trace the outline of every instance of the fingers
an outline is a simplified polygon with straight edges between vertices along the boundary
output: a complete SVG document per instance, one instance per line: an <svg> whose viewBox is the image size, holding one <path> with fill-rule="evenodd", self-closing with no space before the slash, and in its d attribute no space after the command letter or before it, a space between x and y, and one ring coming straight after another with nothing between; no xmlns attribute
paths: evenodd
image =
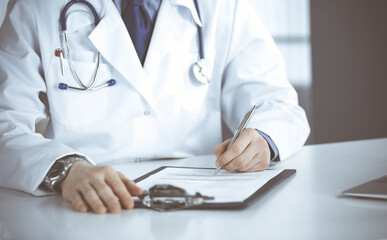
<svg viewBox="0 0 387 240"><path fill-rule="evenodd" d="M256 146L253 145L255 144L248 144L248 146L238 155L232 155L233 158L225 165L223 167L224 170L231 171L235 170L240 171L245 171L249 169L259 161L259 157L256 157L257 153Z"/></svg>
<svg viewBox="0 0 387 240"><path fill-rule="evenodd" d="M121 203L122 206L127 209L132 209L134 206L134 202L129 191L122 179L123 176L125 178L122 173L118 173L114 172L116 174L109 175L106 179L107 184L111 187L114 193L118 198Z"/></svg>
<svg viewBox="0 0 387 240"><path fill-rule="evenodd" d="M81 186L80 190L85 200L90 206L94 212L98 214L102 214L106 213L107 210L104 204L101 200L99 196L94 188L87 184ZM75 208L74 204L73 205Z"/></svg>
<svg viewBox="0 0 387 240"><path fill-rule="evenodd" d="M230 148L221 154L216 161L216 165L219 167L225 168L227 164L228 164L243 153L252 140L251 141L251 136L252 134L249 129L246 129L241 132L239 136L236 140L230 147ZM231 171L230 167L229 169L228 167L229 171ZM236 169L231 169L234 170L238 170Z"/></svg>
<svg viewBox="0 0 387 240"><path fill-rule="evenodd" d="M103 201L104 205L107 206L108 209L110 213L118 213L121 211L121 207L120 203L117 198L112 189L106 182L100 180L96 180L91 183L91 184L97 193L99 198ZM94 211L94 209L92 204L86 196L85 197L86 199L92 207Z"/></svg>
<svg viewBox="0 0 387 240"><path fill-rule="evenodd" d="M136 186L134 182L126 178L122 173L116 172L113 168L105 166L100 167L92 166L80 166L70 171L63 184L62 194L65 199L70 202L78 212L86 212L88 209L87 204L96 214L103 214L108 211L111 213L119 213L121 210L121 205L127 209L132 209L134 206L134 202L130 194L136 195L141 194L142 190Z"/></svg>
<svg viewBox="0 0 387 240"><path fill-rule="evenodd" d="M74 191L71 196L67 199L65 199L71 202L71 203L78 212L87 212L88 208L83 199L80 193L76 191Z"/></svg>
<svg viewBox="0 0 387 240"><path fill-rule="evenodd" d="M125 192L124 196L120 197L121 201L121 202L126 209L132 209L134 206L134 201L131 195L133 196L137 196L141 194L142 194L142 189L136 186L134 182L125 177L122 173L118 172L118 176L120 180L123 184L122 185L122 191ZM119 197L119 193L117 193L118 195Z"/></svg>
<svg viewBox="0 0 387 240"><path fill-rule="evenodd" d="M231 147L218 157L216 164L224 169L228 171L234 171L234 170L242 172L260 171L264 170L269 166L270 162L270 150L268 145L265 139L261 135L257 133L255 129L245 129L240 135ZM217 149L222 149L218 144Z"/></svg>
<svg viewBox="0 0 387 240"><path fill-rule="evenodd" d="M257 161L257 164L254 165L250 168L244 171L245 172L253 172L262 171L268 168L270 164L270 158L269 160L270 155L269 153L269 156L265 159L267 159L267 161L261 160L263 161Z"/></svg>

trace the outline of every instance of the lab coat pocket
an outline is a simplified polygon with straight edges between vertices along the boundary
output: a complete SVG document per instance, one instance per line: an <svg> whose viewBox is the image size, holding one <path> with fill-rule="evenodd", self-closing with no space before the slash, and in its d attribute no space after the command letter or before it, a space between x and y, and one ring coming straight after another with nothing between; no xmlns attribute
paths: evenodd
<svg viewBox="0 0 387 240"><path fill-rule="evenodd" d="M46 78L47 86L47 94L49 99L51 116L52 120L59 122L71 128L80 128L106 120L108 116L109 102L109 98L114 87L106 87L96 90L79 90L69 89L65 90L59 89L59 84L62 83L76 87L81 87L70 67L68 60L64 58L65 73L63 76L61 72L61 64L59 58L54 56L51 60L48 74ZM94 75L96 71L97 64L95 60L97 53L89 52L76 52L72 53L73 65L77 75L84 85L89 86L93 80ZM98 72L94 86L98 86L113 78L110 64L101 63Z"/></svg>
<svg viewBox="0 0 387 240"><path fill-rule="evenodd" d="M205 84L201 83L195 76L193 70L193 66L198 60L198 53L193 53L190 58L191 60L190 67L186 74L189 76L183 77L182 88L182 110L188 112L196 114L200 114L202 113L209 86L212 83ZM211 80L212 71L213 65L213 52L207 52L205 62L207 69L207 77Z"/></svg>

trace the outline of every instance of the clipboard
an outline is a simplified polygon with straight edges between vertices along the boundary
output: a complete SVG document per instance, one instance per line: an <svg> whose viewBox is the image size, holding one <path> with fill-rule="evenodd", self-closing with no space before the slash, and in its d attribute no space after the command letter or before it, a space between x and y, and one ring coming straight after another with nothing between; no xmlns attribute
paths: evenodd
<svg viewBox="0 0 387 240"><path fill-rule="evenodd" d="M202 204L190 207L184 209L224 209L222 210L231 209L243 209L251 205L257 201L261 198L272 189L287 179L291 176L296 173L296 169L283 169L280 173L273 177L269 180L262 186L258 188L255 192L248 197L242 201L232 202L219 202L215 203L207 202L203 202ZM163 166L156 169L134 180L136 184L160 172L169 168L182 169L194 169L211 170L215 171L215 168L207 168L185 167ZM139 199L135 201L135 208L150 208L142 203ZM265 171L270 171L269 169Z"/></svg>

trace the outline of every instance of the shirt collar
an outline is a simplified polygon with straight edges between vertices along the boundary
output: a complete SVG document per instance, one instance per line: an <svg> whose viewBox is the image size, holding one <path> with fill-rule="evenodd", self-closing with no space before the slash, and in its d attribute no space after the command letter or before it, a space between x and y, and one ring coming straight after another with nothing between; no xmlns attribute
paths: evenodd
<svg viewBox="0 0 387 240"><path fill-rule="evenodd" d="M192 16L197 25L202 26L201 19L200 19L198 11L197 11L193 0L169 0L172 5L176 5L181 6L188 8L188 10L190 10Z"/></svg>

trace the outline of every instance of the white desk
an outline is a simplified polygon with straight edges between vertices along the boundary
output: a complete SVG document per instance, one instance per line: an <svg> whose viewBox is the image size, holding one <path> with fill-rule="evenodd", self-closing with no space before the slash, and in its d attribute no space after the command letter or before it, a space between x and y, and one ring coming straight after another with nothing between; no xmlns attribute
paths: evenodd
<svg viewBox="0 0 387 240"><path fill-rule="evenodd" d="M60 197L56 196L37 198L14 190L0 189L0 240L15 239L19 240L30 239L176 239L335 239L387 239L387 201L340 197L341 191L370 180L387 174L387 138L374 140L347 142L303 147L303 150L277 167L297 169L297 173L285 182L275 188L253 205L243 210L220 211L198 210L167 212L159 212L143 209L124 211L118 215L98 215L91 213L82 214L74 211L69 204ZM194 159L127 163L114 166L129 176L135 178L162 165L180 165L214 167L214 157L207 157L192 158Z"/></svg>

